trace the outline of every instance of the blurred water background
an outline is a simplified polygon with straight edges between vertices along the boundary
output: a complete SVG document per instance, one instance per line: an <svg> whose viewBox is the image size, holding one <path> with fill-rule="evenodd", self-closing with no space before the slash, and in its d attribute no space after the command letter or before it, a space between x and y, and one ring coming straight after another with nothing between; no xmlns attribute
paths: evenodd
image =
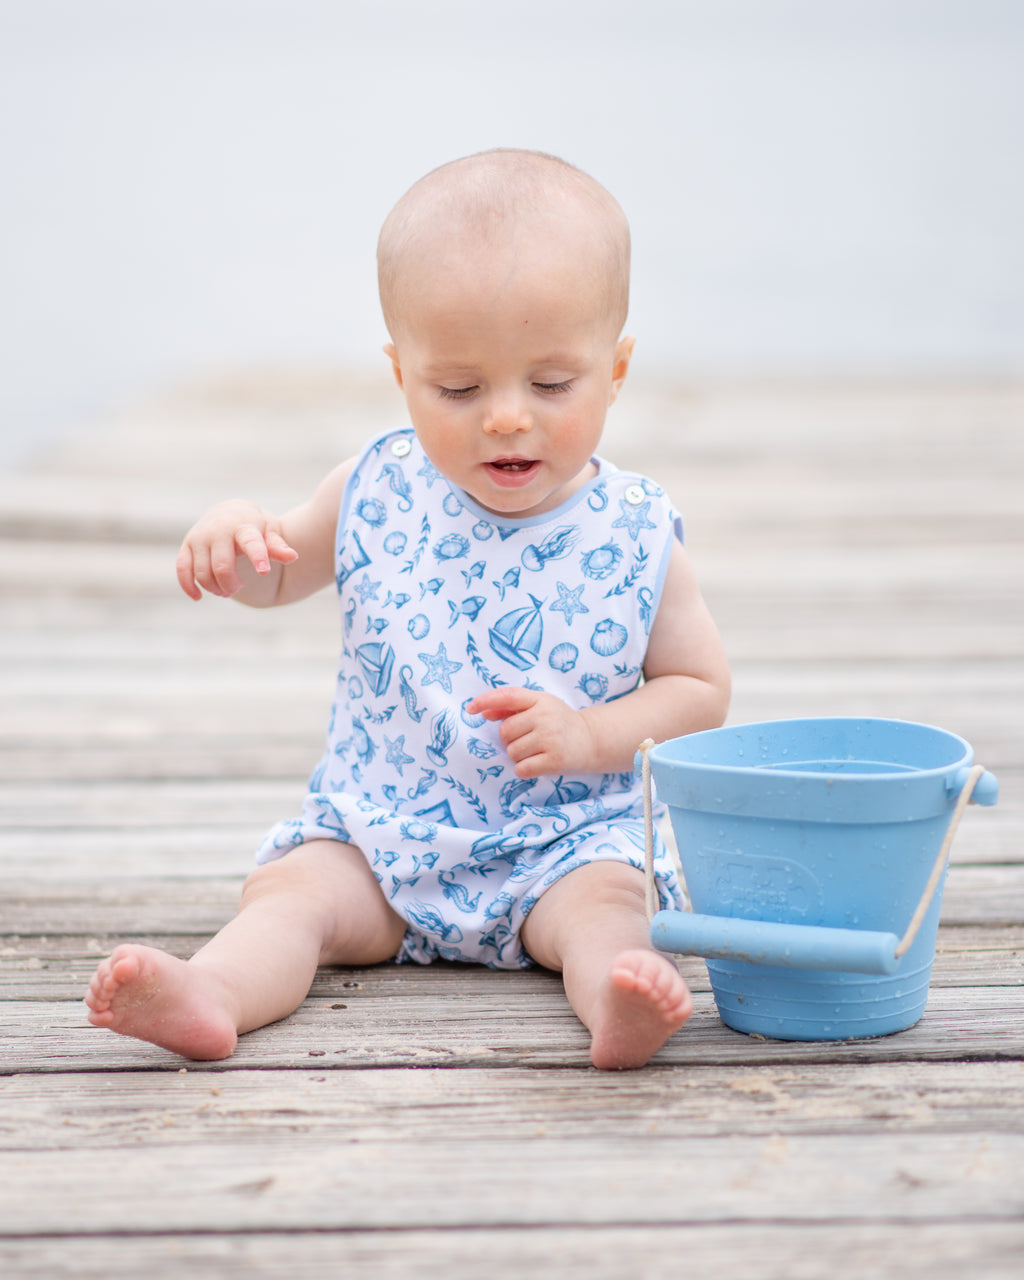
<svg viewBox="0 0 1024 1280"><path fill-rule="evenodd" d="M375 234L392 203L420 174L453 157L499 144L556 152L591 172L618 196L633 224L634 282L629 329L639 337L634 373L689 379L861 377L1002 378L1024 375L1024 5L1014 0L589 0L215 0L0 0L0 464L10 462L154 389L231 370L377 370L386 379L374 268Z"/></svg>

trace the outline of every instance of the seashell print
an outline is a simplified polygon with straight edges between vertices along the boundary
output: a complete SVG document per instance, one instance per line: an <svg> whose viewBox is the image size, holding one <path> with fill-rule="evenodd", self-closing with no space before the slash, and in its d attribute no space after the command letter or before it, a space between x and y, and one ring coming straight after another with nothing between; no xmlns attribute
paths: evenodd
<svg viewBox="0 0 1024 1280"><path fill-rule="evenodd" d="M383 543L384 550L389 554L396 556L400 555L404 551L407 544L407 535L403 532L397 531L393 531L386 536Z"/></svg>
<svg viewBox="0 0 1024 1280"><path fill-rule="evenodd" d="M430 628L430 623L427 617L423 614L419 613L410 620L407 628L410 634L414 639L419 640L423 639L429 632Z"/></svg>
<svg viewBox="0 0 1024 1280"><path fill-rule="evenodd" d="M466 725L472 728L480 727L486 722L486 718L481 714L471 714L466 710L467 702L474 700L471 698L463 702L461 709L461 718Z"/></svg>
<svg viewBox="0 0 1024 1280"><path fill-rule="evenodd" d="M474 537L479 541L484 541L488 540L493 536L494 528L488 521L480 520L473 527L472 532Z"/></svg>
<svg viewBox="0 0 1024 1280"><path fill-rule="evenodd" d="M573 643L564 642L554 646L549 656L549 664L553 669L564 673L570 671L575 667L579 654L577 647Z"/></svg>
<svg viewBox="0 0 1024 1280"><path fill-rule="evenodd" d="M591 637L590 644L592 650L601 656L607 657L619 652L624 646L628 637L627 628L608 617L597 624Z"/></svg>

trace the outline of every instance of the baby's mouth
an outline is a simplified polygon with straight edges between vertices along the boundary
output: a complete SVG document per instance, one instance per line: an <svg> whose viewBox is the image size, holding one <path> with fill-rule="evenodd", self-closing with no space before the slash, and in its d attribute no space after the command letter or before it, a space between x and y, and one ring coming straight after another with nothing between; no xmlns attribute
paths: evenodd
<svg viewBox="0 0 1024 1280"><path fill-rule="evenodd" d="M519 473L527 471L535 465L535 460L522 458L501 458L493 461L489 464L492 467L508 473Z"/></svg>

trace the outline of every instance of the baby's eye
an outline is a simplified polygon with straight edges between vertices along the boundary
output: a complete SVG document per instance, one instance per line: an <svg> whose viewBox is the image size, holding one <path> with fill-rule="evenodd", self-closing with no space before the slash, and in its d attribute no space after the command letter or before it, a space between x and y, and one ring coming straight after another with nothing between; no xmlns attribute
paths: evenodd
<svg viewBox="0 0 1024 1280"><path fill-rule="evenodd" d="M455 400L464 399L473 393L477 388L474 386L455 388L440 386L439 391L440 397Z"/></svg>
<svg viewBox="0 0 1024 1280"><path fill-rule="evenodd" d="M538 382L534 383L535 388L545 394L559 394L569 391L573 385L573 379L569 379L561 382L549 383L544 383Z"/></svg>

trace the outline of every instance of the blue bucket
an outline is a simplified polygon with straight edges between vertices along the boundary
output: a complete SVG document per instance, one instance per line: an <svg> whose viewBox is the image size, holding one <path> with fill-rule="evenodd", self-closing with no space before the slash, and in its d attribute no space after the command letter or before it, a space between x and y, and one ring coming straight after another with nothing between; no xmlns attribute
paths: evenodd
<svg viewBox="0 0 1024 1280"><path fill-rule="evenodd" d="M933 893L928 887L962 791L972 784L974 802L995 805L999 788L992 774L972 772L973 752L968 742L944 730L902 721L845 718L765 722L701 732L662 743L648 752L658 798L668 806L693 911L660 911L651 922L651 940L657 949L704 956L720 1018L737 1031L783 1040L831 1040L885 1035L911 1027L925 1012L941 904L942 875ZM905 953L897 954L911 922L927 908Z"/></svg>

